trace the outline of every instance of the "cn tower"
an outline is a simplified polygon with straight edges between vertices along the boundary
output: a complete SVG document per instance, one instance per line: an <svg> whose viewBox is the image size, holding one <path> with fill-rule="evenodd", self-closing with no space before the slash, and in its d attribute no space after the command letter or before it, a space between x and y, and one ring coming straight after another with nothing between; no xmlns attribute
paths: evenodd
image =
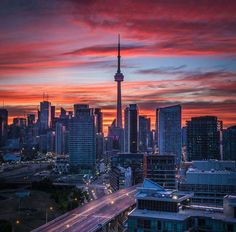
<svg viewBox="0 0 236 232"><path fill-rule="evenodd" d="M123 81L124 77L122 73L121 74L120 65L120 58L121 60L120 51L120 35L118 35L118 57L117 55L118 61L118 65L116 74L115 74L114 78L117 83L117 108L116 123L116 127L121 128L122 128L122 109L121 92L121 82Z"/></svg>

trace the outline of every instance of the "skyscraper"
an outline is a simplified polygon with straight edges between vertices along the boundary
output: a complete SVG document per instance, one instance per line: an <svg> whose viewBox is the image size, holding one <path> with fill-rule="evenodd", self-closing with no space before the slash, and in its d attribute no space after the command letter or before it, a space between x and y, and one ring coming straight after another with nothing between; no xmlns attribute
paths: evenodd
<svg viewBox="0 0 236 232"><path fill-rule="evenodd" d="M69 120L69 151L70 163L72 167L78 167L84 169L93 169L95 165L96 159L96 138L95 140L96 131L94 119L93 109L83 105L80 109L77 106L76 116Z"/></svg>
<svg viewBox="0 0 236 232"><path fill-rule="evenodd" d="M47 152L55 152L55 131L49 130L48 130L46 134L47 140L46 138L47 148Z"/></svg>
<svg viewBox="0 0 236 232"><path fill-rule="evenodd" d="M137 153L139 146L139 113L138 108L136 104L130 104L125 110L125 152L133 153Z"/></svg>
<svg viewBox="0 0 236 232"><path fill-rule="evenodd" d="M147 134L148 132L147 137L148 135L147 144L147 148L150 149L150 147L153 151L153 143L154 139L153 132L151 129L151 118L147 118Z"/></svg>
<svg viewBox="0 0 236 232"><path fill-rule="evenodd" d="M96 159L98 160L102 159L103 155L104 142L103 129L103 114L101 110L101 108L95 108L94 111L95 118L96 136Z"/></svg>
<svg viewBox="0 0 236 232"><path fill-rule="evenodd" d="M128 146L129 143L128 140L129 142L128 137L128 129L129 113L129 107L127 106L124 111L124 151L127 152L129 151Z"/></svg>
<svg viewBox="0 0 236 232"><path fill-rule="evenodd" d="M189 161L196 160L221 159L220 152L220 133L221 125L219 129L219 124L220 124L216 117L212 116L203 116L201 117L194 117L190 120L192 121L187 121L187 158Z"/></svg>
<svg viewBox="0 0 236 232"><path fill-rule="evenodd" d="M226 160L232 160L236 161L236 126L233 126L226 129L223 134L223 159Z"/></svg>
<svg viewBox="0 0 236 232"><path fill-rule="evenodd" d="M44 130L50 128L51 124L51 103L47 101L42 101L44 102L40 102L40 126L41 130Z"/></svg>
<svg viewBox="0 0 236 232"><path fill-rule="evenodd" d="M27 126L33 126L35 122L35 114L28 114L27 117Z"/></svg>
<svg viewBox="0 0 236 232"><path fill-rule="evenodd" d="M160 155L169 155L174 154L176 157L176 161L178 165L181 161L182 148L181 143L181 106L179 105L174 105L176 106L171 106L163 108L161 108L156 112L158 112L157 116L159 120L158 125L159 132L158 135L158 143L159 151Z"/></svg>
<svg viewBox="0 0 236 232"><path fill-rule="evenodd" d="M82 111L84 110L82 109L89 109L89 105L87 104L74 104L74 117L78 117L79 113Z"/></svg>
<svg viewBox="0 0 236 232"><path fill-rule="evenodd" d="M8 127L8 111L5 109L0 109L0 146L4 145L7 139Z"/></svg>
<svg viewBox="0 0 236 232"><path fill-rule="evenodd" d="M56 107L55 106L51 106L51 122L50 126L51 128L55 128L55 119Z"/></svg>
<svg viewBox="0 0 236 232"><path fill-rule="evenodd" d="M67 113L65 109L61 107L60 112L60 119L65 119L67 115L65 114Z"/></svg>
<svg viewBox="0 0 236 232"><path fill-rule="evenodd" d="M120 51L120 34L118 37L118 57L117 55L118 61L118 66L117 71L114 77L114 78L117 83L117 112L116 121L116 125L118 128L122 128L122 109L121 92L121 82L123 81L124 77L122 73L121 74L120 65L120 58L121 60Z"/></svg>
<svg viewBox="0 0 236 232"><path fill-rule="evenodd" d="M156 111L156 115L155 130L155 144L158 148L159 133L159 108L157 108Z"/></svg>
<svg viewBox="0 0 236 232"><path fill-rule="evenodd" d="M94 112L95 116L95 121L97 133L103 133L103 114L101 110L101 108L95 108Z"/></svg>
<svg viewBox="0 0 236 232"><path fill-rule="evenodd" d="M58 122L56 124L55 144L55 152L57 155L61 155L64 154L65 140L65 127L62 123Z"/></svg>
<svg viewBox="0 0 236 232"><path fill-rule="evenodd" d="M139 149L142 153L143 152L147 151L150 134L151 133L150 130L150 118L148 118L144 116L139 116Z"/></svg>

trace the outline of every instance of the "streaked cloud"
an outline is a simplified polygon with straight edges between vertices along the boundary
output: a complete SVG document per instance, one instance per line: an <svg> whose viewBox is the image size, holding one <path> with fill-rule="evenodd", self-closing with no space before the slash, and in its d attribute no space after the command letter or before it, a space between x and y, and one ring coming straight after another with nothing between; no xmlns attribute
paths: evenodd
<svg viewBox="0 0 236 232"><path fill-rule="evenodd" d="M126 0L117 2L114 8L114 1L101 1L54 0L45 2L39 1L16 0L8 1L3 0L0 5L0 100L4 100L9 110L11 117L36 110L44 92L48 93L52 102L58 107L63 106L68 109L72 109L73 104L79 102L103 107L107 126L115 116L116 87L113 81L113 76L116 70L116 44L117 34L121 33L122 45L122 69L125 75L122 90L124 105L134 102L138 103L142 114L150 115L154 121L154 108L174 104L183 104L183 122L193 116L207 113L219 116L224 122L226 126L236 123L235 108L236 96L235 92L236 86L236 2L232 0L226 1L193 1L168 1L160 0L156 1Z"/></svg>

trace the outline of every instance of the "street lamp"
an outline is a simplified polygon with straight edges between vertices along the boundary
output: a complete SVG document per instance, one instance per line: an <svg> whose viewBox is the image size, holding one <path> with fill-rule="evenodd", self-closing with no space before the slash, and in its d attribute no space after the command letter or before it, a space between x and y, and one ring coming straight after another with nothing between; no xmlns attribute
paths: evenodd
<svg viewBox="0 0 236 232"><path fill-rule="evenodd" d="M51 211L53 211L53 207L51 206L48 208L46 208L46 212L45 219L46 225L48 221L48 210Z"/></svg>

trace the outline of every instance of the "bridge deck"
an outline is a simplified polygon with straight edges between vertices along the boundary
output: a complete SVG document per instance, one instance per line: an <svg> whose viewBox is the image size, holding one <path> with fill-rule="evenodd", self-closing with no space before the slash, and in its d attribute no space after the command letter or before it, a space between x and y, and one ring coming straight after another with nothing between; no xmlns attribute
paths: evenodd
<svg viewBox="0 0 236 232"><path fill-rule="evenodd" d="M89 232L96 231L100 224L104 224L108 222L113 218L118 215L122 212L127 209L135 203L135 199L134 196L136 192L136 187L133 186L127 189L123 189L116 192L93 201L81 207L75 209L63 215L40 227L32 231L35 232L65 232L63 231L70 232Z"/></svg>

